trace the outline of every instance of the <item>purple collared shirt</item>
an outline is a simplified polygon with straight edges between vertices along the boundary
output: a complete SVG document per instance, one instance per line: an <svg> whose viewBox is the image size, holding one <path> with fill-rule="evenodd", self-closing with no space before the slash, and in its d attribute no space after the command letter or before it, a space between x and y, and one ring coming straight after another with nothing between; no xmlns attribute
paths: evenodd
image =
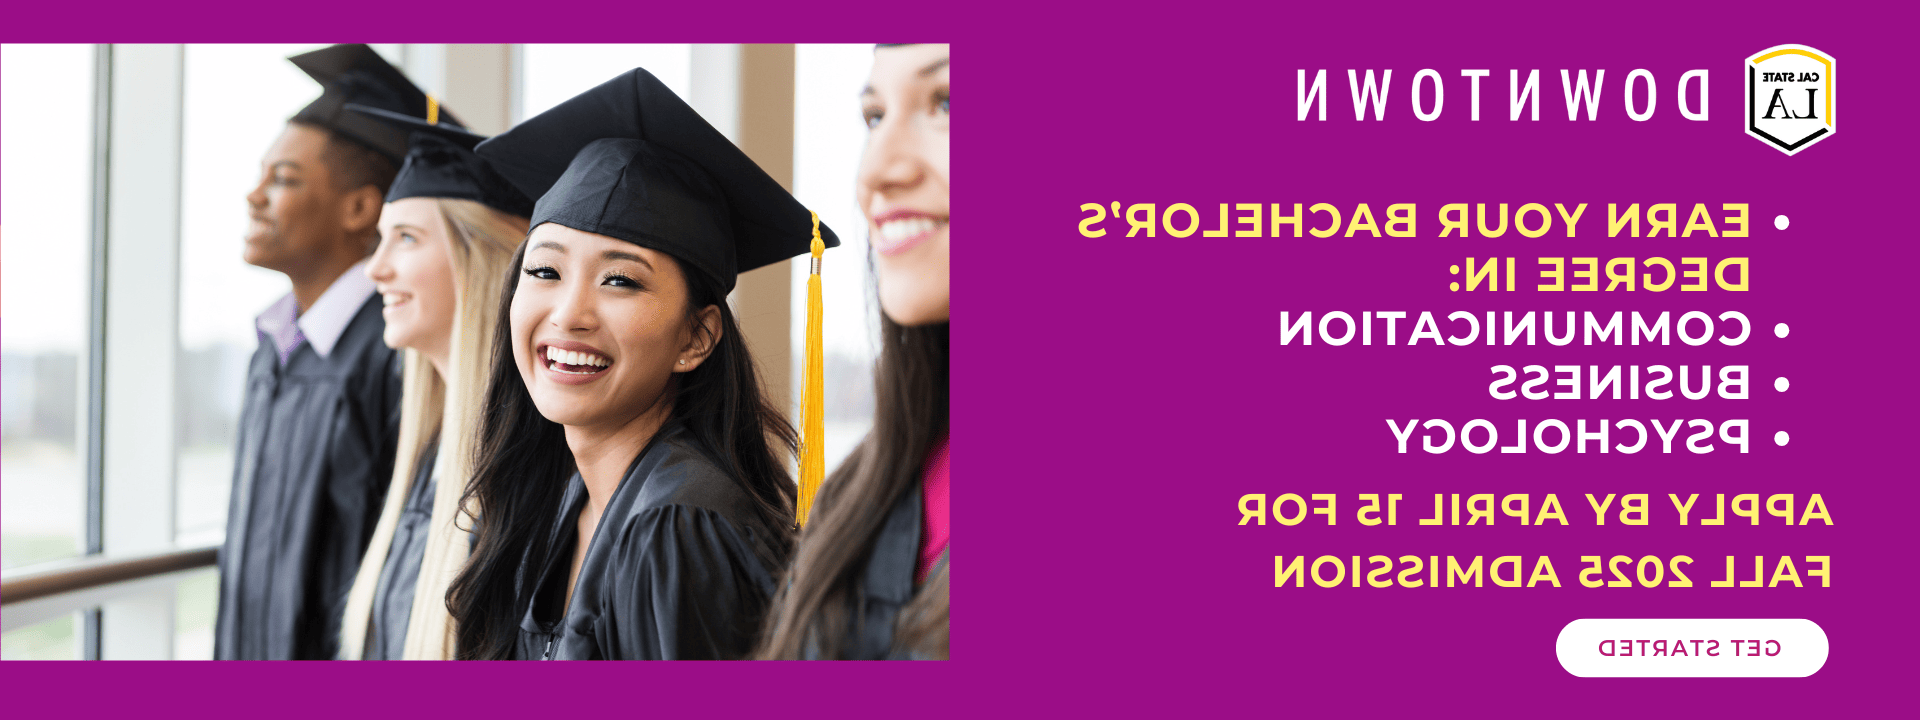
<svg viewBox="0 0 1920 720"><path fill-rule="evenodd" d="M342 274L305 313L299 313L294 295L290 293L277 301L256 318L256 327L276 348L281 366L287 363L292 353L303 341L311 346L322 359L328 355L360 308L375 291L374 283L364 272L365 261L361 261Z"/></svg>

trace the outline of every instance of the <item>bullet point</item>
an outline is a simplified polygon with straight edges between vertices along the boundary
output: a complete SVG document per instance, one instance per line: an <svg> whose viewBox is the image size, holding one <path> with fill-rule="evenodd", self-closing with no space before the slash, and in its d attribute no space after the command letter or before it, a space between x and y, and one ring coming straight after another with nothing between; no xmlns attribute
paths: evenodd
<svg viewBox="0 0 1920 720"><path fill-rule="evenodd" d="M1789 442L1790 439L1788 433L1784 431L1779 431L1774 434L1774 440L1777 446L1786 446Z"/></svg>
<svg viewBox="0 0 1920 720"><path fill-rule="evenodd" d="M1777 215L1774 219L1774 224L1777 230L1783 231L1788 229L1790 222L1787 216L1783 215Z"/></svg>
<svg viewBox="0 0 1920 720"><path fill-rule="evenodd" d="M1774 327L1774 332L1777 338L1785 338L1788 336L1790 329L1786 323L1777 323Z"/></svg>
<svg viewBox="0 0 1920 720"><path fill-rule="evenodd" d="M1790 386L1788 379L1784 377L1777 377L1773 384L1777 392L1786 392Z"/></svg>

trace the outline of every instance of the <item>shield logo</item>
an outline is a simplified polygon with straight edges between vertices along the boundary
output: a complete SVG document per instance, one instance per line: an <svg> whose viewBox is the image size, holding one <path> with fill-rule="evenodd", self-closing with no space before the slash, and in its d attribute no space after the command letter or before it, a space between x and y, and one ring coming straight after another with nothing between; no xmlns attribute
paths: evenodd
<svg viewBox="0 0 1920 720"><path fill-rule="evenodd" d="M1746 133L1791 156L1838 132L1835 114L1837 104L1835 70L1837 62L1832 56L1810 47L1799 45L1779 45L1757 53L1745 60Z"/></svg>

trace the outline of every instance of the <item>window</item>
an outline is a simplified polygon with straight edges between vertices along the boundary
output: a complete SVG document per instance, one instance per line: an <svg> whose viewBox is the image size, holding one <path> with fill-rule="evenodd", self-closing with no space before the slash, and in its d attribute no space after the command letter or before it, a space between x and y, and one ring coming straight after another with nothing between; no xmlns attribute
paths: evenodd
<svg viewBox="0 0 1920 720"><path fill-rule="evenodd" d="M867 256L866 223L854 193L858 167L867 132L862 120L859 97L872 67L872 44L797 45L795 63L795 196L837 232L842 244L825 256L822 273L823 318L822 339L826 466L831 473L868 431L874 414L872 368L880 346L878 306ZM795 385L794 415L797 419L806 324L807 262L794 262L792 335Z"/></svg>
<svg viewBox="0 0 1920 720"><path fill-rule="evenodd" d="M173 651L173 659L212 659L214 648L214 628L219 578L217 570L209 569L189 574L176 585Z"/></svg>
<svg viewBox="0 0 1920 720"><path fill-rule="evenodd" d="M0 46L0 108L0 175L8 180L0 202L0 305L11 311L0 325L0 369L3 373L0 455L5 482L0 485L0 550L7 569L86 553L88 350L92 267L94 50L90 45L8 45ZM11 658L15 640L10 632L6 643Z"/></svg>
<svg viewBox="0 0 1920 720"><path fill-rule="evenodd" d="M536 115L568 99L636 67L646 68L683 99L689 97L691 69L691 44L527 44L522 46L520 103L517 121Z"/></svg>
<svg viewBox="0 0 1920 720"><path fill-rule="evenodd" d="M58 618L7 632L0 642L0 656L7 660L65 660L80 659L81 655L76 630L81 613L69 613Z"/></svg>

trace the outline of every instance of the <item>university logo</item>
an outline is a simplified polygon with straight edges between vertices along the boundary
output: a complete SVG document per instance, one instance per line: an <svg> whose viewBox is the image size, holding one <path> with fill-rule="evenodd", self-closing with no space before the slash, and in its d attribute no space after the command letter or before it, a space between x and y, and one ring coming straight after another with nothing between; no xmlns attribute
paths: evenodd
<svg viewBox="0 0 1920 720"><path fill-rule="evenodd" d="M1835 114L1837 106L1835 71L1837 61L1830 55L1803 45L1780 45L1761 51L1745 60L1746 107L1745 112L1746 133L1792 156L1837 132Z"/></svg>

